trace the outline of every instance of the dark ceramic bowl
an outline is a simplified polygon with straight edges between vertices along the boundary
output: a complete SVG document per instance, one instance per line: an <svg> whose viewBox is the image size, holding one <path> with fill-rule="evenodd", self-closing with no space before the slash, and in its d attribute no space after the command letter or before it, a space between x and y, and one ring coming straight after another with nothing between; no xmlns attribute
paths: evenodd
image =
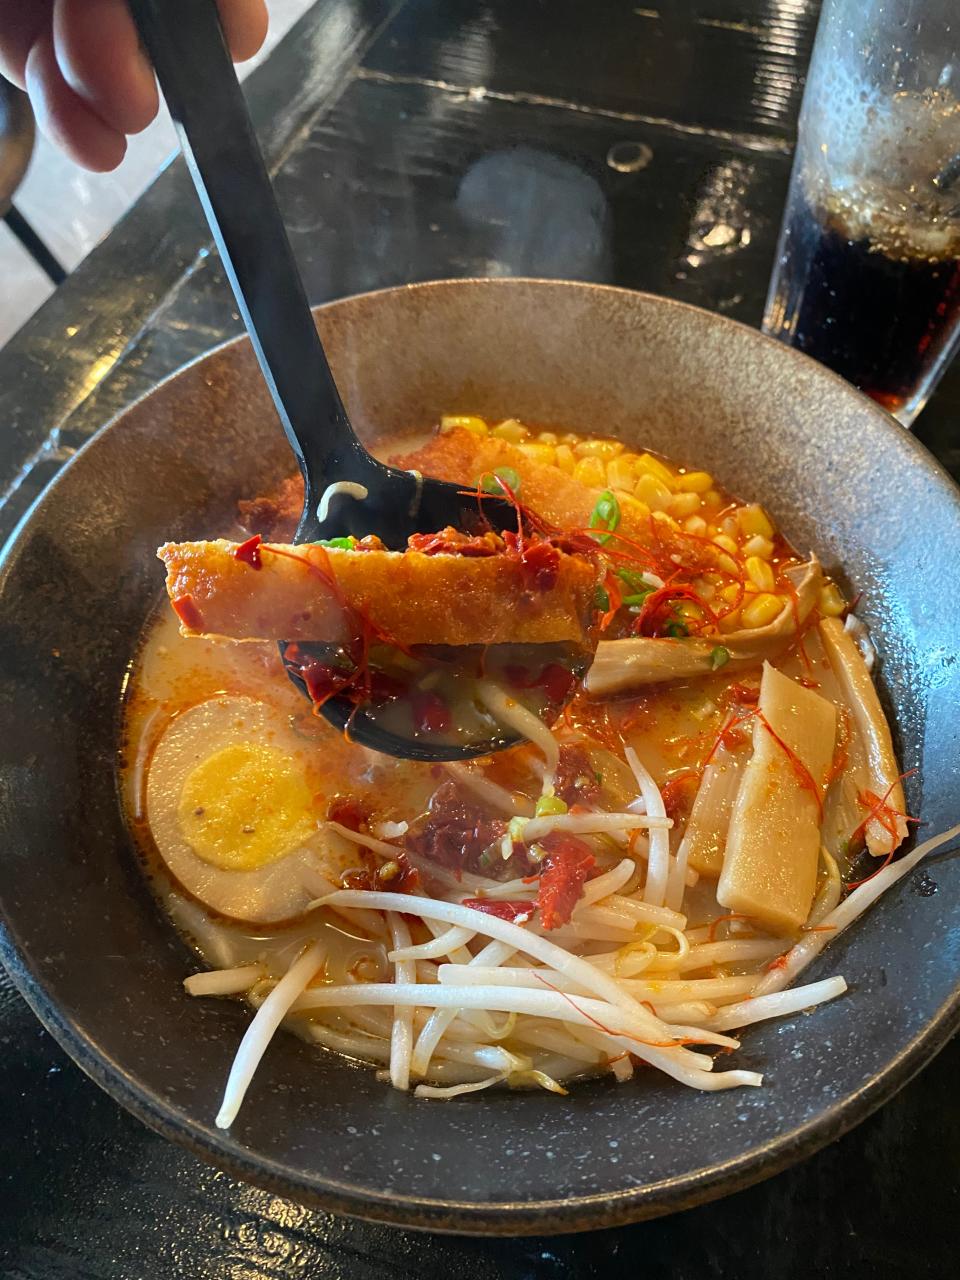
<svg viewBox="0 0 960 1280"><path fill-rule="evenodd" d="M814 1013L749 1029L737 1060L766 1073L763 1088L701 1095L650 1073L627 1085L583 1082L565 1100L540 1092L498 1093L440 1103L417 1101L287 1035L277 1038L231 1133L212 1126L225 1076L249 1014L236 1003L188 999L180 985L194 960L155 904L140 874L118 805L115 783L118 700L135 642L161 581L153 550L164 538L206 535L236 496L257 490L292 466L247 343L241 340L197 361L120 416L81 452L33 510L7 551L0 580L0 863L3 959L41 1020L92 1078L149 1125L239 1176L332 1210L437 1230L515 1234L608 1226L689 1206L766 1177L843 1133L904 1084L958 1026L957 930L960 860L941 859L928 869L939 891L908 877L816 964L809 977L845 974L851 992ZM904 767L918 767L909 802L931 833L956 821L960 807L960 494L920 445L881 410L813 362L728 320L659 298L588 285L526 281L452 281L348 299L320 310L317 318L352 415L367 437L433 422L442 411L470 411L617 434L710 470L736 494L764 502L796 547L815 548L846 585L865 592L861 608L880 649L882 692L895 720Z"/></svg>

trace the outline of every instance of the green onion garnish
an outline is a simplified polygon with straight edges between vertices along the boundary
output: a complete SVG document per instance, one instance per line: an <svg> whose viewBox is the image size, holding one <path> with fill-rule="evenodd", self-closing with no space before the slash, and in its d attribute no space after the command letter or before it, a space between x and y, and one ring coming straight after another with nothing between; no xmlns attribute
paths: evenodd
<svg viewBox="0 0 960 1280"><path fill-rule="evenodd" d="M614 571L616 575L627 586L631 588L635 591L647 591L651 589L645 581L644 577L642 572L623 567L619 567Z"/></svg>
<svg viewBox="0 0 960 1280"><path fill-rule="evenodd" d="M606 490L599 496L589 520L590 529L604 528L612 532L616 530L620 523L621 515L619 504L615 496L610 490ZM598 535L598 540L602 545L609 541L609 535Z"/></svg>
<svg viewBox="0 0 960 1280"><path fill-rule="evenodd" d="M354 550L357 544L357 539L351 535L320 540L319 545L335 549L350 550Z"/></svg>
<svg viewBox="0 0 960 1280"><path fill-rule="evenodd" d="M664 630L665 635L672 638L683 638L689 636L689 629L684 623L677 621L671 621L665 625Z"/></svg>
<svg viewBox="0 0 960 1280"><path fill-rule="evenodd" d="M608 593L602 585L595 586L594 600L596 609L605 613L610 609L610 601Z"/></svg>
<svg viewBox="0 0 960 1280"><path fill-rule="evenodd" d="M479 487L484 492L496 496L506 496L508 488L514 497L518 497L521 486L521 478L513 468L506 466L498 468L495 472L486 473L480 478Z"/></svg>
<svg viewBox="0 0 960 1280"><path fill-rule="evenodd" d="M642 605L654 588L648 588L643 591L623 597L622 603L627 606L633 606Z"/></svg>
<svg viewBox="0 0 960 1280"><path fill-rule="evenodd" d="M715 671L720 669L728 663L731 655L728 649L723 646L717 646L712 651L710 655L711 668Z"/></svg>

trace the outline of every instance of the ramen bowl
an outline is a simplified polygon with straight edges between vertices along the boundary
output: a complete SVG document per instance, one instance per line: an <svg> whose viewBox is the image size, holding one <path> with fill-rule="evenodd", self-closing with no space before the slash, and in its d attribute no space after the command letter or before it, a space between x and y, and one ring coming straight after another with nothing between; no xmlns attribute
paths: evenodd
<svg viewBox="0 0 960 1280"><path fill-rule="evenodd" d="M431 1230L509 1234L600 1228L685 1208L767 1177L845 1132L902 1086L943 1044L960 1021L956 950L960 863L946 855L904 879L813 965L809 979L842 973L851 990L819 1010L747 1029L736 1063L765 1073L762 1088L703 1095L641 1070L630 1083L583 1080L566 1095L502 1090L436 1103L393 1092L362 1069L283 1034L273 1041L246 1105L229 1133L214 1127L223 1082L250 1014L239 1003L190 1000L181 986L195 959L157 904L142 874L117 796L121 697L139 635L161 591L155 548L165 539L202 537L221 526L237 497L262 491L292 469L290 456L248 343L240 339L189 365L107 425L75 458L32 510L5 552L0 579L0 644L6 673L0 698L0 899L3 959L37 1016L90 1076L145 1123L232 1174L325 1209ZM960 590L960 493L924 449L878 407L809 359L727 319L659 298L585 284L503 280L436 282L347 299L319 309L316 317L352 418L370 446L452 412L507 417L624 439L709 470L728 491L764 504L795 548L815 551L859 604L881 656L879 682L908 781L908 807L933 833L957 821L960 673Z"/></svg>

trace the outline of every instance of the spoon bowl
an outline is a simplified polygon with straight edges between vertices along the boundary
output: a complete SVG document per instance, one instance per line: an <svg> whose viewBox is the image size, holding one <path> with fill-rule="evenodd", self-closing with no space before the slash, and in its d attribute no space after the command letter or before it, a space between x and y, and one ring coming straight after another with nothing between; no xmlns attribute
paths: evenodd
<svg viewBox="0 0 960 1280"><path fill-rule="evenodd" d="M323 349L225 41L214 0L129 0L130 8L176 126L180 143L267 385L304 480L305 501L294 542L309 543L346 535L377 535L388 549L403 551L411 534L453 528L466 532L516 528L517 510L503 497L474 494L456 485L387 466L368 453L352 428ZM316 703L327 720L367 747L397 757L437 761L470 758L499 751L520 740L505 731L464 745L426 741L383 729L369 710L340 694ZM285 669L297 687L309 698L308 686L280 643ZM313 646L312 656L321 664L335 653L329 646Z"/></svg>

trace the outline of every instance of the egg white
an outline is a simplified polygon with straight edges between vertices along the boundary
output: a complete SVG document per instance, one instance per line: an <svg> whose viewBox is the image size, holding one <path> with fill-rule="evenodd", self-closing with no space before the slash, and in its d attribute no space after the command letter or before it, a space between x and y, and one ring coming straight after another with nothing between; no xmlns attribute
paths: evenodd
<svg viewBox="0 0 960 1280"><path fill-rule="evenodd" d="M167 869L182 888L208 908L230 918L254 924L276 924L302 915L310 901L336 887L344 871L357 865L357 850L340 836L317 825L317 814L308 813L300 827L304 837L267 864L247 870L225 869L199 856L185 834L179 811L185 783L197 767L226 748L254 743L273 749L296 766L304 766L306 752L318 749L295 736L286 717L265 703L252 698L221 696L205 701L176 716L164 733L149 764L146 789L146 817L151 836Z"/></svg>

